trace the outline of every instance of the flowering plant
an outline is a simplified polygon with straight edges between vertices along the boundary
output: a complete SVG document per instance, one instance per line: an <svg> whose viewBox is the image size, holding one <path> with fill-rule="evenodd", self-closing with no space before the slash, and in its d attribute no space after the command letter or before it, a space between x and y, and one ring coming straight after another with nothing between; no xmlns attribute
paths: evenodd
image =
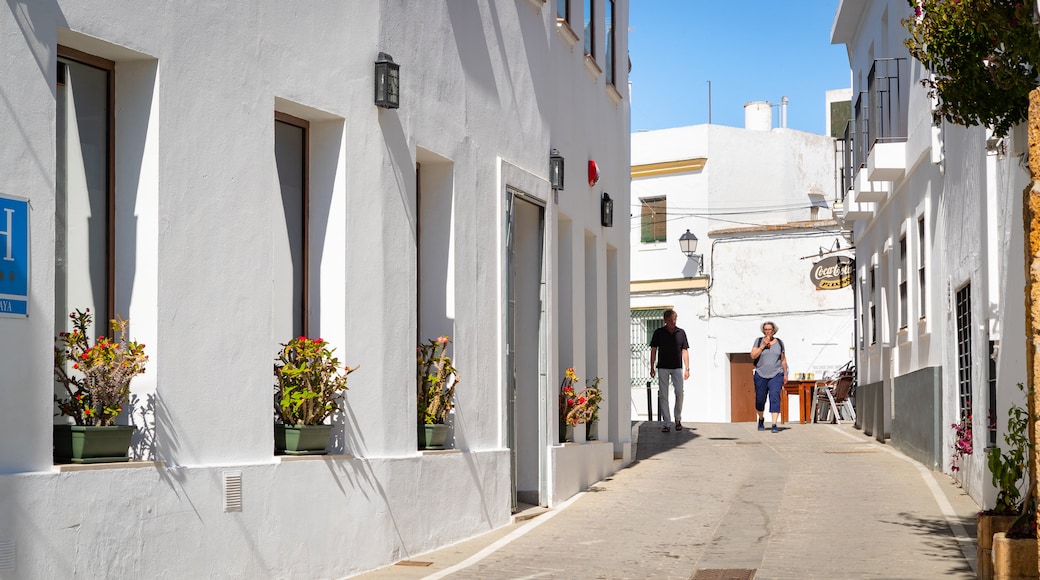
<svg viewBox="0 0 1040 580"><path fill-rule="evenodd" d="M453 400L455 389L460 379L457 369L453 366L451 357L446 355L447 347L453 341L447 336L441 336L436 339L431 339L417 348L417 401L418 419L420 424L444 424L448 413L453 407Z"/></svg>
<svg viewBox="0 0 1040 580"><path fill-rule="evenodd" d="M579 380L575 372L573 367L567 369L561 384L559 399L561 423L570 426L575 426L585 421L586 403L587 401L584 395L578 395L575 391L573 384Z"/></svg>
<svg viewBox="0 0 1040 580"><path fill-rule="evenodd" d="M1027 435L1028 423L1028 411L1017 404L1009 407L1007 429L1003 437L1008 450L1002 452L1000 448L996 447L987 450L988 462L993 485L997 488L998 493L992 513L1004 515L1018 514L1022 496L1018 482L1023 479L1028 463L1028 452L1032 447ZM1023 383L1018 383L1019 389L1024 391Z"/></svg>
<svg viewBox="0 0 1040 580"><path fill-rule="evenodd" d="M602 392L599 387L601 381L601 377L596 377L591 380L586 380L587 387L582 393L586 400L585 405L585 420L589 423L594 422L598 420L598 412L600 404L603 398Z"/></svg>
<svg viewBox="0 0 1040 580"><path fill-rule="evenodd" d="M129 321L120 317L110 321L113 337L98 336L92 346L88 331L94 319L89 308L84 311L76 310L68 316L73 320L73 332L61 332L56 339L54 362L55 379L62 384L68 396L64 398L54 395L61 415L72 417L77 426L110 426L129 401L129 384L134 377L144 372L148 357L144 351L145 345L127 339L127 329Z"/></svg>
<svg viewBox="0 0 1040 580"><path fill-rule="evenodd" d="M347 376L359 367L344 366L340 371L340 361L333 355L335 348L330 348L327 342L320 338L312 339L301 336L284 343L275 360L274 371L276 379L274 387L274 405L276 418L286 425L320 425L334 412L340 410L343 393L346 389Z"/></svg>
<svg viewBox="0 0 1040 580"><path fill-rule="evenodd" d="M972 423L972 416L968 414L962 418L960 422L951 424L955 434L951 464L951 471L959 471L959 461L961 457L973 454Z"/></svg>

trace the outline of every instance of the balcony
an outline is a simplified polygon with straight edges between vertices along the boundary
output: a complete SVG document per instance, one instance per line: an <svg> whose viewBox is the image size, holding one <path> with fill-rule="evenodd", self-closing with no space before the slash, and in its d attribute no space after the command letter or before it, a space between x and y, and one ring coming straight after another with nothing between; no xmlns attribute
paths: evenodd
<svg viewBox="0 0 1040 580"><path fill-rule="evenodd" d="M867 92L869 113L867 121L867 142L870 148L866 158L867 180L873 182L886 182L898 180L904 176L906 169L907 113L908 89L904 76L907 68L903 58L876 59L868 75Z"/></svg>
<svg viewBox="0 0 1040 580"><path fill-rule="evenodd" d="M853 192L852 201L856 203L881 203L886 200L890 191L890 182L874 180L870 179L870 171L869 164L867 168L862 168L857 172ZM872 156L874 152L872 149Z"/></svg>

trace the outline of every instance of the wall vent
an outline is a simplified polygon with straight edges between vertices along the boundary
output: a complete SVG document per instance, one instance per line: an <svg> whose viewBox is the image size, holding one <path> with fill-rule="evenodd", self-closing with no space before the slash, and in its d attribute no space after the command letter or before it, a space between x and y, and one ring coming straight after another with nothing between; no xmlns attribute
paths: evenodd
<svg viewBox="0 0 1040 580"><path fill-rule="evenodd" d="M0 571L14 571L16 564L16 545L14 540L0 540Z"/></svg>
<svg viewBox="0 0 1040 580"><path fill-rule="evenodd" d="M242 511L242 471L225 471L223 474L223 510L225 513Z"/></svg>

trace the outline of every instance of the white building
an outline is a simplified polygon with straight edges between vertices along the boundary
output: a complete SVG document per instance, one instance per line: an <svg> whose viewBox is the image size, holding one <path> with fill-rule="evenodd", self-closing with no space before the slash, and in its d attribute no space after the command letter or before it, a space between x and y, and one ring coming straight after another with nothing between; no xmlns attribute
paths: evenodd
<svg viewBox="0 0 1040 580"><path fill-rule="evenodd" d="M1026 170L1020 165L1026 142L1023 127L987 147L987 129L932 123L932 102L920 81L930 73L910 56L902 41L909 35L900 23L913 9L898 0L840 1L831 33L832 43L846 45L853 78L853 118L846 140L848 153L842 164L844 197L841 214L847 228L854 232L857 259L858 367L857 407L863 429L936 470L950 471L954 432L951 425L971 416L974 454L961 460L955 476L980 505L992 506L995 495L982 450L1001 441L1009 405L1025 401L1015 385L1025 380L1023 233L1021 193L1029 182Z"/></svg>
<svg viewBox="0 0 1040 580"><path fill-rule="evenodd" d="M608 194L621 208L629 204L628 1L407 2L383 0L171 4L152 0L84 2L15 2L0 14L0 127L0 196L29 200L28 259L27 315L0 318L0 475L0 576L24 578L169 576L242 578L343 577L392 563L505 525L517 500L552 506L631 460L626 321L628 314L628 231L602 225L601 202ZM148 372L133 383L134 401L120 421L137 425L132 462L79 468L52 464L54 414L53 339L70 309L89 307L100 315L129 316L132 336L148 345ZM273 455L272 364L279 344L298 334L324 337L352 367L347 412L335 419L330 456L289 461ZM455 362L462 375L453 418L453 450L416 452L415 342L443 334L453 337ZM600 441L559 446L556 395L564 369L573 366L581 377L603 377ZM400 65L400 109L374 106L374 63L383 52ZM553 148L565 159L565 187L554 192L547 178ZM599 166L598 183L585 178L590 159Z"/></svg>
<svg viewBox="0 0 1040 580"><path fill-rule="evenodd" d="M831 215L830 204L834 189L834 138L772 126L770 103L748 103L745 128L703 125L632 134L632 282L631 286L633 415L647 416L646 385L649 378L649 337L661 324L661 311L673 307L690 342L691 379L686 383L682 418L687 421L754 421L754 393L750 350L764 320L774 321L784 342L792 380L801 375L819 377L849 362L853 319L851 287L820 291L809 279L814 263L827 256L847 255L848 245ZM679 239L688 231L698 238L697 255L689 259L680 249ZM656 378L651 383L651 404L656 419ZM798 404L792 404L790 418L799 419Z"/></svg>

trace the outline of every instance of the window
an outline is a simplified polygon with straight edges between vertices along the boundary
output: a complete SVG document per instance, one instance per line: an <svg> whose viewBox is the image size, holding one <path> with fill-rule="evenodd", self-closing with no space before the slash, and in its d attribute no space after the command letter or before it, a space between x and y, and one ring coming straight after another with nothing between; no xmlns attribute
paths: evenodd
<svg viewBox="0 0 1040 580"><path fill-rule="evenodd" d="M665 197L640 198L642 208L641 213L641 242L646 243L650 243L663 242L667 240L666 201Z"/></svg>
<svg viewBox="0 0 1040 580"><path fill-rule="evenodd" d="M959 419L962 420L970 416L972 408L972 356L971 333L971 292L969 283L956 292L956 300L957 358L959 395Z"/></svg>
<svg viewBox="0 0 1040 580"><path fill-rule="evenodd" d="M569 21L570 1L568 0L557 0L557 19L567 22Z"/></svg>
<svg viewBox="0 0 1040 580"><path fill-rule="evenodd" d="M308 336L308 215L308 157L309 121L281 113L275 113L275 157L282 212L281 220L276 216L274 224L273 259L276 270L279 274L274 281L274 318L275 336L282 340L297 336Z"/></svg>
<svg viewBox="0 0 1040 580"><path fill-rule="evenodd" d="M899 241L899 271L898 275L899 285L899 329L905 329L908 324L908 305L907 282L907 241L904 234Z"/></svg>
<svg viewBox="0 0 1040 580"><path fill-rule="evenodd" d="M877 267L873 266L870 272L869 279L868 310L870 321L870 344L876 344L877 340L877 324L875 299L876 287Z"/></svg>
<svg viewBox="0 0 1040 580"><path fill-rule="evenodd" d="M615 57L614 53L615 43L615 33L614 24L616 20L615 4L615 0L606 0L605 31L606 46L605 51L606 82L611 85L615 85Z"/></svg>
<svg viewBox="0 0 1040 580"><path fill-rule="evenodd" d="M596 55L594 51L595 45L594 25L595 17L594 2L591 0L584 0L584 33L585 53L594 58Z"/></svg>
<svg viewBox="0 0 1040 580"><path fill-rule="evenodd" d="M640 387L645 386L646 382L651 380L649 373L650 364L649 359L650 348L649 343L654 331L663 325L663 308L656 309L632 309L630 319L631 332L630 337L631 352L630 365L631 370L630 374L632 387Z"/></svg>
<svg viewBox="0 0 1040 580"><path fill-rule="evenodd" d="M925 267L926 259L925 216L920 216L917 223L918 227L918 311L921 319L926 318L926 271Z"/></svg>
<svg viewBox="0 0 1040 580"><path fill-rule="evenodd" d="M989 346L988 367L989 374L988 379L988 405L987 428L987 447L997 447L997 423L996 419L997 397L997 380L996 341L988 341Z"/></svg>
<svg viewBox="0 0 1040 580"><path fill-rule="evenodd" d="M56 86L56 101L55 298L55 328L63 333L70 310L90 308L95 317L95 330L106 333L107 321L114 316L114 186L112 172L114 152L113 136L114 116L114 62L63 47L59 47Z"/></svg>

